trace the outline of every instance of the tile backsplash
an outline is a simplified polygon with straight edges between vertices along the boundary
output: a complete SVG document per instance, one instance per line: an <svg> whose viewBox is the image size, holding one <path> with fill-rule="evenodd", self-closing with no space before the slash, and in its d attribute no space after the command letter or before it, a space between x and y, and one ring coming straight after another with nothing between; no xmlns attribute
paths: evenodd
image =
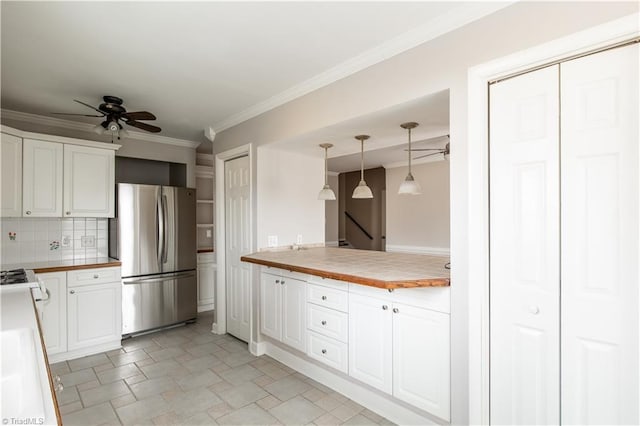
<svg viewBox="0 0 640 426"><path fill-rule="evenodd" d="M53 218L3 218L0 222L1 235L0 242L0 264L13 264L25 262L34 262L64 260L104 257L108 256L108 223L108 219L84 218L63 219Z"/></svg>

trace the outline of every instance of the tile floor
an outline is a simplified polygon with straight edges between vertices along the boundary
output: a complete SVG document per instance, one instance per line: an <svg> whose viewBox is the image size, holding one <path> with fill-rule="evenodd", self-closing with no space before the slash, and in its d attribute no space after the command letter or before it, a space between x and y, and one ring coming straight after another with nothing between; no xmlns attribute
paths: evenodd
<svg viewBox="0 0 640 426"><path fill-rule="evenodd" d="M60 375L65 389L57 394L64 425L132 424L237 425L270 425L274 424L295 425L357 425L392 424L387 420L336 392L266 356L256 357L248 352L247 345L228 335L221 336L210 333L212 314L204 314L193 324L126 340L122 349L51 365L52 373Z"/></svg>

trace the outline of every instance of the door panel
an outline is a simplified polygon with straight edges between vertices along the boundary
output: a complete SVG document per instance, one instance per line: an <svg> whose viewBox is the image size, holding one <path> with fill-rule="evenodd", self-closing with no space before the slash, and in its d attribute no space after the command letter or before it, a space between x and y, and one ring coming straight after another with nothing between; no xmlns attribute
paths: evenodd
<svg viewBox="0 0 640 426"><path fill-rule="evenodd" d="M163 272L181 271L195 269L197 266L195 214L196 210L195 197L195 190L187 188L162 187L161 206L165 215L166 227L164 254L162 268Z"/></svg>
<svg viewBox="0 0 640 426"><path fill-rule="evenodd" d="M240 257L250 252L250 204L249 200L250 192L250 185L249 162L248 155L225 162L225 207L226 283L227 332L245 341L250 339L250 317L251 299L250 266L246 263L240 261Z"/></svg>
<svg viewBox="0 0 640 426"><path fill-rule="evenodd" d="M0 144L0 217L22 217L22 194L23 190L22 179L23 150L22 143L22 139L12 135L2 133Z"/></svg>
<svg viewBox="0 0 640 426"><path fill-rule="evenodd" d="M281 278L282 294L282 342L304 353L306 346L306 282L286 277Z"/></svg>
<svg viewBox="0 0 640 426"><path fill-rule="evenodd" d="M281 295L282 289L279 282L280 278L272 274L261 273L260 290L260 330L262 334L266 335L281 341L281 336L282 324L281 326L282 314Z"/></svg>
<svg viewBox="0 0 640 426"><path fill-rule="evenodd" d="M559 404L559 211L558 66L553 66L492 85L490 113L490 246L491 396L491 422L495 424L556 424L560 421Z"/></svg>
<svg viewBox="0 0 640 426"><path fill-rule="evenodd" d="M24 155L23 176L23 208L25 217L62 217L63 159L63 144L26 139L23 142Z"/></svg>
<svg viewBox="0 0 640 426"><path fill-rule="evenodd" d="M115 159L115 154L113 150L65 144L64 149L63 197L64 217L114 217Z"/></svg>
<svg viewBox="0 0 640 426"><path fill-rule="evenodd" d="M562 422L568 424L638 424L639 353L638 348L638 302L639 180L638 121L640 48L636 45L615 49L561 64L562 116L562 183L562 322Z"/></svg>
<svg viewBox="0 0 640 426"><path fill-rule="evenodd" d="M37 274L38 281L42 282L48 293L48 299L42 303L42 313L41 324L45 343L48 355L66 352L67 348L67 301L66 272L54 272L54 273Z"/></svg>

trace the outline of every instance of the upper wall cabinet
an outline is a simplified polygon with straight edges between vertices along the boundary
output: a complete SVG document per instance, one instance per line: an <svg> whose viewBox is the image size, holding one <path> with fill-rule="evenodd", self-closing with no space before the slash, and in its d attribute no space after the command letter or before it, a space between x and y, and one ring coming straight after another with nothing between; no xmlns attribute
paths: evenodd
<svg viewBox="0 0 640 426"><path fill-rule="evenodd" d="M22 138L3 133L2 132L0 140L1 147L0 152L0 216L5 217L18 217L22 215Z"/></svg>
<svg viewBox="0 0 640 426"><path fill-rule="evenodd" d="M63 193L62 189L63 175L63 144L36 140L24 139L23 145L23 217L62 217L62 205Z"/></svg>
<svg viewBox="0 0 640 426"><path fill-rule="evenodd" d="M115 168L115 151L90 147L71 145L64 145L64 217L114 217Z"/></svg>

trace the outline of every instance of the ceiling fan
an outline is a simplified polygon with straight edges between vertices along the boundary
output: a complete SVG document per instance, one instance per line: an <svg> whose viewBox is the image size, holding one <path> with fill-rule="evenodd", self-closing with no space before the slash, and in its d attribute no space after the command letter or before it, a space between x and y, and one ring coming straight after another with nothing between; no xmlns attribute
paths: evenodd
<svg viewBox="0 0 640 426"><path fill-rule="evenodd" d="M412 148L410 152L425 151L435 151L430 153L413 158L415 160L431 156L440 154L444 154L444 158L447 160L449 159L450 151L450 144L448 141L444 148ZM450 139L450 135L446 135L447 139ZM431 139L436 139L435 137ZM409 150L404 150L407 151Z"/></svg>
<svg viewBox="0 0 640 426"><path fill-rule="evenodd" d="M65 113L52 113L58 115L69 115L89 117L98 117L106 119L102 123L98 124L94 129L98 134L103 134L108 131L119 139L123 136L126 136L126 132L121 123L122 122L126 124L149 132L156 133L160 132L162 128L138 121L141 120L156 120L155 115L147 111L127 112L122 104L124 100L115 96L103 96L103 102L96 108L84 102L74 99L74 101L92 109L101 115Z"/></svg>

